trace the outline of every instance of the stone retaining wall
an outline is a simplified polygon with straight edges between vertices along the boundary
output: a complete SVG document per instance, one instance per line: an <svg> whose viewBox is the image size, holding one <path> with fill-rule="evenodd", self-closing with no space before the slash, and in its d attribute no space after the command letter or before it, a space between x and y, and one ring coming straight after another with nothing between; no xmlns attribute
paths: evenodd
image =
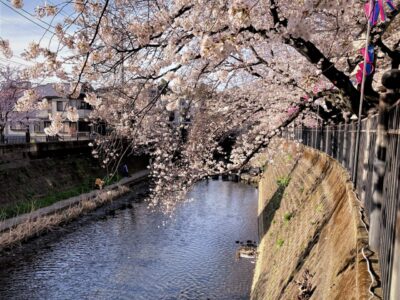
<svg viewBox="0 0 400 300"><path fill-rule="evenodd" d="M300 149L293 144L285 144L277 153L272 164L267 165L259 183L259 227L260 241L259 252L250 299L299 299L300 292L298 283L304 283L304 275L308 272L313 277L309 276L311 299L368 299L371 280L367 268L367 264L361 253L362 249L368 242L368 234L360 218L359 205L347 173L335 160L320 152L307 148ZM371 261L376 261L375 257L370 257ZM372 255L367 250L366 255ZM379 294L378 288L374 291Z"/></svg>

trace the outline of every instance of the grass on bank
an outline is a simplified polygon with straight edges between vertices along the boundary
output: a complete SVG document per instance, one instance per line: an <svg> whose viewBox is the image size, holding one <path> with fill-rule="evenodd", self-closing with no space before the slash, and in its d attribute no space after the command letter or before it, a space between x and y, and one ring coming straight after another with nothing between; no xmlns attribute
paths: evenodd
<svg viewBox="0 0 400 300"><path fill-rule="evenodd" d="M40 217L34 220L29 220L26 222L22 223L11 229L0 233L0 250L4 248L10 247L36 235L37 235L63 223L68 222L76 218L82 214L110 202L114 199L128 192L129 188L120 185L117 189L109 191L100 191L95 198L87 199L80 202L76 205L70 207L62 211Z"/></svg>
<svg viewBox="0 0 400 300"><path fill-rule="evenodd" d="M0 221L33 211L44 207L49 206L59 201L67 199L73 197L78 196L84 193L87 193L95 189L95 178L91 179L78 186L62 191L56 191L51 194L41 197L37 199L33 199L33 195L28 199L16 203L10 204L4 207L0 208ZM112 184L118 181L123 177L117 174L112 177L108 177L104 179L104 186Z"/></svg>

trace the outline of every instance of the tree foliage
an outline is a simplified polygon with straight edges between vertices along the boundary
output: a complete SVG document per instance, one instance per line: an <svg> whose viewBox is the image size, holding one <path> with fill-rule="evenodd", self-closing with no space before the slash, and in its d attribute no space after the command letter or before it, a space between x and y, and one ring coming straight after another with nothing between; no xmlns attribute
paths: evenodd
<svg viewBox="0 0 400 300"><path fill-rule="evenodd" d="M57 44L50 47L31 42L24 55L37 63L24 71L27 77L56 77L71 84L68 93L73 96L79 93L82 86L92 85L98 93L88 95L86 100L95 107L92 117L93 122L105 121L109 129L106 137L99 137L93 154L102 158L104 164L117 163L128 150L150 152L153 158L151 168L155 183L151 206L161 205L168 211L192 183L207 175L240 170L284 128L300 122L312 127L325 122L337 123L348 120L350 116L358 111L360 95L354 74L362 56L359 51L365 38L367 20L364 13L364 1L352 0L219 0L215 1L195 0L152 0L79 0L72 3L66 2L56 6L47 4L37 8L37 14L41 17L57 15L68 8L74 10L62 23L52 24ZM398 68L400 60L397 10L387 13L387 20L374 27L371 36L375 48L374 73L367 78L365 114L376 108L378 98L377 83L383 71L388 68ZM170 120L171 113L177 112L181 120L191 120L174 124ZM122 140L128 141L131 147L127 150ZM4 45L3 52L10 53Z"/></svg>

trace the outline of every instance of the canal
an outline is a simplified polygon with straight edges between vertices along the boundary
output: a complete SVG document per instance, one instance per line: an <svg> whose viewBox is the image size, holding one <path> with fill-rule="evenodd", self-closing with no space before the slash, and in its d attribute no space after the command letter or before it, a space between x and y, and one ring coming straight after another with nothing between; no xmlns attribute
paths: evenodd
<svg viewBox="0 0 400 300"><path fill-rule="evenodd" d="M118 210L111 216L97 219L82 226L74 222L68 225L69 230L61 231L58 238L49 240L37 238L35 254L26 255L20 254L13 261L0 269L0 299L212 299L249 299L254 264L245 259L237 261L235 257L236 240L257 240L257 190L245 184L221 181L204 181L196 185L187 197L193 200L180 204L173 218L164 224L166 217L159 213L150 212L144 203L133 203L129 208Z"/></svg>

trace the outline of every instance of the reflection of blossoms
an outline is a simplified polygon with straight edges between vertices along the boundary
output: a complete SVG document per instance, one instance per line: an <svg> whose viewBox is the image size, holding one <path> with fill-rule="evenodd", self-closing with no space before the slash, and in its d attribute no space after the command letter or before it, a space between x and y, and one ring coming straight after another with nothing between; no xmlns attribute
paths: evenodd
<svg viewBox="0 0 400 300"><path fill-rule="evenodd" d="M51 124L50 126L45 128L44 131L46 135L53 136L57 135L61 130L63 125L62 123L63 119L61 113L58 113L58 112L53 115L49 114L49 119L51 120Z"/></svg>
<svg viewBox="0 0 400 300"><path fill-rule="evenodd" d="M68 120L72 122L77 122L79 119L79 115L76 107L68 107L67 110L67 114L66 112L67 118Z"/></svg>

